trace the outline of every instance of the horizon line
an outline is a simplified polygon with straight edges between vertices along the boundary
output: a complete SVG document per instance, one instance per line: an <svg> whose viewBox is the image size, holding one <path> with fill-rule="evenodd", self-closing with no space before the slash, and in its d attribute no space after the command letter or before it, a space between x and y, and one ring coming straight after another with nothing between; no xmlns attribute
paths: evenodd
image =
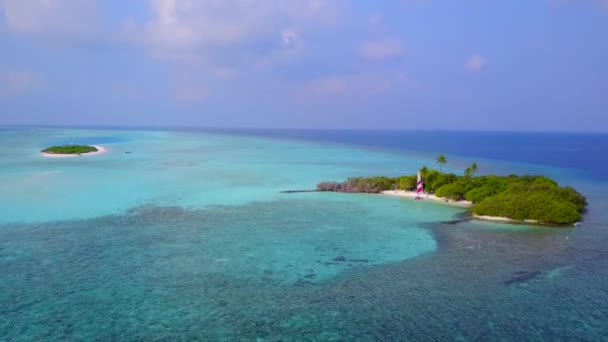
<svg viewBox="0 0 608 342"><path fill-rule="evenodd" d="M345 128L311 127L298 128L290 127L237 127L215 126L182 126L178 125L174 126L168 125L164 126L146 125L75 125L69 124L63 125L41 124L0 124L0 128L19 128L42 129L118 129L136 130L138 129L145 130L208 130L257 131L271 130L276 131L337 131L370 132L437 132L470 133L526 133L549 134L608 134L608 131L584 131L578 130L574 131L560 130L516 130L494 129L465 129L433 128L419 128L415 129L407 128L359 128L349 127Z"/></svg>

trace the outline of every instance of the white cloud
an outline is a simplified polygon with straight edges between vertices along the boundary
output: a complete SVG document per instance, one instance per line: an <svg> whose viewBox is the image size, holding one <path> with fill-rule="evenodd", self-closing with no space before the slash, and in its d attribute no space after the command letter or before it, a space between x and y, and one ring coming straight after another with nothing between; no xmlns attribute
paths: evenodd
<svg viewBox="0 0 608 342"><path fill-rule="evenodd" d="M487 63L486 59L483 56L479 55L473 55L466 63L466 69L472 72L477 72L484 68Z"/></svg>
<svg viewBox="0 0 608 342"><path fill-rule="evenodd" d="M94 0L0 0L0 5L7 27L12 31L16 33L54 35L52 34L78 35L100 29L93 26L96 24L95 17L96 8Z"/></svg>
<svg viewBox="0 0 608 342"><path fill-rule="evenodd" d="M253 46L258 42L264 42L267 47L273 42L288 48L294 45L299 38L299 30L330 25L338 20L342 1L307 0L303 1L270 0L264 1L242 0L148 0L154 18L142 23L132 22L125 27L125 33L131 42L145 45L152 50L155 56L180 61L208 61L211 54L220 49L236 48L246 46Z"/></svg>
<svg viewBox="0 0 608 342"><path fill-rule="evenodd" d="M251 1L221 0L200 1L190 0L151 0L150 5L155 17L145 25L144 30L145 37L152 43L160 47L170 49L187 49L205 46L220 46L243 41L263 31L272 14L273 9L266 6L258 6L256 2Z"/></svg>
<svg viewBox="0 0 608 342"><path fill-rule="evenodd" d="M330 27L337 24L342 19L347 7L344 0L204 0L147 0L153 17L142 21L133 20L124 26L120 36L130 44L142 48L153 58L170 63L178 67L196 68L196 73L209 81L209 77L226 80L255 69L265 69L291 60L302 52L303 48L302 40L305 32ZM204 86L180 78L172 81L174 99L183 102L201 101L210 94Z"/></svg>
<svg viewBox="0 0 608 342"><path fill-rule="evenodd" d="M305 50L305 38L314 36L313 31L333 28L346 18L349 11L349 3L343 0L138 0L150 9L146 17L137 16L138 13L121 13L110 18L99 9L109 6L102 0L0 0L0 16L4 16L4 20L0 20L12 33L65 38L77 38L89 41L104 39L113 44L119 43L140 50L148 57L171 64L173 70L190 70L203 80L202 85L184 77L171 79L169 95L180 101L199 101L208 96L209 92L205 86L218 79L225 80L256 71L256 67L267 68L291 62ZM122 18L129 18L116 25Z"/></svg>
<svg viewBox="0 0 608 342"><path fill-rule="evenodd" d="M23 95L37 86L40 82L40 77L34 73L28 70L0 70L0 97L14 97Z"/></svg>
<svg viewBox="0 0 608 342"><path fill-rule="evenodd" d="M366 42L361 45L360 49L360 53L364 58L372 60L379 60L395 58L401 56L403 53L403 49L399 41L392 39L383 39L385 40L372 41Z"/></svg>
<svg viewBox="0 0 608 342"><path fill-rule="evenodd" d="M269 51L257 59L256 67L261 70L270 68L275 65L291 61L303 52L304 48L299 35L295 30L289 28L281 31L281 44L280 48L276 48Z"/></svg>
<svg viewBox="0 0 608 342"><path fill-rule="evenodd" d="M282 30L281 34L282 42L283 47L289 48L294 47L297 43L299 37L296 31L290 28L287 28Z"/></svg>

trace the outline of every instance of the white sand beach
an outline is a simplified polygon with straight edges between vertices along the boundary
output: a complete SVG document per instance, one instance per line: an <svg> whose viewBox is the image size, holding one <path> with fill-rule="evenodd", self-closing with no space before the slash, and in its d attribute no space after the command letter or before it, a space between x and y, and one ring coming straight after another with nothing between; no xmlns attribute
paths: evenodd
<svg viewBox="0 0 608 342"><path fill-rule="evenodd" d="M464 201L466 200L458 201L452 200L438 197L432 194L423 194L423 200L428 200L436 202L440 202L445 204L462 207L469 207L473 204L469 201ZM417 197L417 193L415 191L393 190L388 190L380 192L385 195L395 196L402 197L411 198L413 199Z"/></svg>
<svg viewBox="0 0 608 342"><path fill-rule="evenodd" d="M99 145L91 145L97 149L97 151L83 154L56 154L41 152L42 157L55 158L66 158L79 157L83 157L97 155L106 153L109 150Z"/></svg>
<svg viewBox="0 0 608 342"><path fill-rule="evenodd" d="M523 220L523 221L511 219L506 217L491 216L479 215L471 214L473 219L492 222L507 223L530 224L539 224L539 222L535 220ZM456 201L442 198L436 196L432 194L423 194L423 200L429 200L435 202L466 208L472 207L472 202L464 200L460 201ZM417 193L414 191L391 190L381 192L381 194L393 196L404 197L413 199L417 197Z"/></svg>
<svg viewBox="0 0 608 342"><path fill-rule="evenodd" d="M511 219L506 217L491 216L479 215L474 214L471 216L475 219L479 220L496 222L511 223L518 223L533 224L537 224L540 223L536 220L523 220L523 221Z"/></svg>

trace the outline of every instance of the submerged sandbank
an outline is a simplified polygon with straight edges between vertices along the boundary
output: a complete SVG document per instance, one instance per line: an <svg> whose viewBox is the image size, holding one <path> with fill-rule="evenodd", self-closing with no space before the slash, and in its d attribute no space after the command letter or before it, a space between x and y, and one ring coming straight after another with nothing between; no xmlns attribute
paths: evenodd
<svg viewBox="0 0 608 342"><path fill-rule="evenodd" d="M96 145L90 145L97 149L97 151L93 152L86 153L80 154L60 154L41 152L41 156L45 157L54 158L67 158L76 157L89 156L103 154L107 152L108 150L102 146Z"/></svg>

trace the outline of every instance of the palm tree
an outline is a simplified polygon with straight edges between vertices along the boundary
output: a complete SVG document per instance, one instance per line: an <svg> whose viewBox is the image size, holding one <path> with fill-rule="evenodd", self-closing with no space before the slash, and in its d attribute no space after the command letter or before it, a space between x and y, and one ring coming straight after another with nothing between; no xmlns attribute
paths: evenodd
<svg viewBox="0 0 608 342"><path fill-rule="evenodd" d="M447 164L448 160L447 159L443 153L441 153L436 159L436 161L440 168L440 171L442 171L442 167L446 164Z"/></svg>
<svg viewBox="0 0 608 342"><path fill-rule="evenodd" d="M471 168L472 175L476 174L478 171L478 167L475 161L471 166L470 168Z"/></svg>
<svg viewBox="0 0 608 342"><path fill-rule="evenodd" d="M473 177L478 171L478 167L476 163L473 163L470 167L466 168L464 174L465 178L469 179Z"/></svg>
<svg viewBox="0 0 608 342"><path fill-rule="evenodd" d="M471 168L472 167L469 167L465 169L464 173L464 177L467 179L468 179L472 178L473 172Z"/></svg>

